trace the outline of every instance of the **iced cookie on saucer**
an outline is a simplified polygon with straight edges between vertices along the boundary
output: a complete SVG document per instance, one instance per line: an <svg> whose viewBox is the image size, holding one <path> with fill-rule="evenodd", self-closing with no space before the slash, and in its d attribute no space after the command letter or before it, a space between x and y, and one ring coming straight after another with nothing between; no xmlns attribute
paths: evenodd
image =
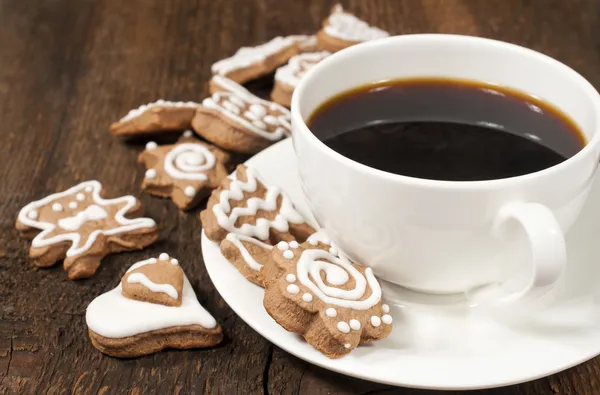
<svg viewBox="0 0 600 395"><path fill-rule="evenodd" d="M27 205L20 211L16 223L16 228L24 238L32 239L29 255L34 265L40 267L49 267L64 259L63 267L71 280L89 277L95 273L104 257L111 253L141 249L157 241L158 233L155 221L150 218L141 217L141 204L134 196L127 196L111 199L101 198L102 186L98 181L85 181L63 192L53 194Z"/></svg>
<svg viewBox="0 0 600 395"><path fill-rule="evenodd" d="M313 67L323 59L330 55L330 52L324 51L319 52L308 52L299 54L293 57L289 60L288 64L276 69L274 87L270 97L273 101L289 108L291 105L291 100L293 92L303 76Z"/></svg>
<svg viewBox="0 0 600 395"><path fill-rule="evenodd" d="M116 136L123 137L132 137L166 131L178 131L190 128L192 119L196 109L201 104L193 102L178 102L159 100L158 101L140 106L140 107L131 111L118 121L110 125L110 133Z"/></svg>
<svg viewBox="0 0 600 395"><path fill-rule="evenodd" d="M86 319L90 339L95 348L108 355L116 357L135 357L154 353L166 348L183 349L209 347L219 344L223 337L222 329L215 320L199 303L192 287L176 259L163 252L158 258L151 258L134 264L123 277L117 287L95 298L87 308Z"/></svg>
<svg viewBox="0 0 600 395"><path fill-rule="evenodd" d="M255 238L267 244L272 245L282 240L304 240L315 231L311 226L306 223L302 214L297 211L288 195L280 188L263 182L257 171L244 165L238 165L235 173L225 179L219 188L213 191L206 208L200 215L204 231L209 239L216 242L221 242L231 233Z"/></svg>
<svg viewBox="0 0 600 395"><path fill-rule="evenodd" d="M263 268L265 287L264 305L266 310L275 321L287 330L302 335L307 342L330 358L336 358L347 354L362 343L367 343L382 339L390 334L392 327L392 318L389 306L383 303L380 285L371 268L352 263L345 258L340 256L337 249L322 231L310 236L307 241L301 244L294 242L280 242L274 248L270 259Z"/></svg>
<svg viewBox="0 0 600 395"><path fill-rule="evenodd" d="M291 116L288 109L276 103L260 99L232 80L221 76L214 76L210 82L211 90L216 92L210 97L205 99L197 110L192 122L193 129L200 136L224 149L236 152L250 154L255 153L265 148L287 136L291 133Z"/></svg>
<svg viewBox="0 0 600 395"><path fill-rule="evenodd" d="M263 287L264 279L262 271L263 266L270 258L273 246L263 242L256 238L234 233L229 233L220 245L221 251L223 255L230 263L234 265L243 276L250 281L255 284Z"/></svg>
<svg viewBox="0 0 600 395"><path fill-rule="evenodd" d="M293 35L284 37L276 37L264 44L252 47L241 47L233 56L221 60L213 64L211 68L213 75L218 75L226 77L238 83L243 83L270 73L278 67L286 62L304 48L311 48L314 43L314 39L310 36L300 35Z"/></svg>
<svg viewBox="0 0 600 395"><path fill-rule="evenodd" d="M145 150L139 155L139 161L145 164L147 170L141 187L151 194L162 197L171 198L178 207L183 210L188 210L193 208L211 193L229 173L227 165L230 158L228 153L210 144L201 141L193 137L191 131L186 131L176 143L171 145L158 145L154 142L147 142Z"/></svg>
<svg viewBox="0 0 600 395"><path fill-rule="evenodd" d="M336 52L353 45L372 40L381 38L388 37L388 33L376 27L371 26L350 13L345 12L340 4L333 7L330 15L323 23L323 27L317 34L318 44L321 49L331 52Z"/></svg>

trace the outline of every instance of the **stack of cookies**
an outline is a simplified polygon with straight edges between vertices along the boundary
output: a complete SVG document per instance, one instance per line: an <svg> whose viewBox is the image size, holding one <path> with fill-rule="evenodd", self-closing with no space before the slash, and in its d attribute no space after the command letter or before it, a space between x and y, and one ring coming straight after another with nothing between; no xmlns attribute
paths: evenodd
<svg viewBox="0 0 600 395"><path fill-rule="evenodd" d="M241 165L229 176L238 154L254 154L291 134L290 107L293 91L305 73L332 53L364 41L385 37L387 33L360 20L337 5L315 35L277 37L262 45L241 48L234 55L213 64L209 84L210 96L198 102L187 102L159 100L132 110L110 126L111 134L125 138L142 138L159 134L183 133L174 144L161 145L149 140L138 159L146 168L141 188L153 195L170 199L182 210L192 210L210 195L206 209L200 215L207 237L220 244L223 253L247 279L266 289L264 303L269 314L286 329L302 334L308 342L327 355L335 358L348 353L360 343L381 339L389 334L392 320L387 306L382 303L380 286L369 268L353 263L340 254L325 235L307 224L284 191L264 183L256 171ZM150 258L133 265L114 289L96 298L89 306L86 317L92 344L102 352L119 357L132 357L155 352L165 348L185 348L211 346L219 343L223 337L221 329L214 319L199 303L177 260L164 253L157 258ZM22 236L32 239L29 256L36 267L50 267L62 260L69 279L81 279L93 276L106 254L145 248L158 239L157 224L150 218L143 217L140 202L133 196L105 199L101 197L102 185L97 181L85 181L63 192L53 194L25 206L19 213L16 225ZM242 85L247 82L274 72L274 86L268 101L258 97Z"/></svg>

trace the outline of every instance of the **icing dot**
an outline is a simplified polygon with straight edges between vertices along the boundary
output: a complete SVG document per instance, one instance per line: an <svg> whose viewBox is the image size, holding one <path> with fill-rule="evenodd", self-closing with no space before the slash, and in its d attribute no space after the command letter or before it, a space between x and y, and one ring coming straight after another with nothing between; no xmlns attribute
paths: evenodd
<svg viewBox="0 0 600 395"><path fill-rule="evenodd" d="M184 192L184 193L186 196L191 198L195 196L196 192L196 189L192 186L189 185L185 187Z"/></svg>
<svg viewBox="0 0 600 395"><path fill-rule="evenodd" d="M169 255L166 253L161 253L159 256L159 260L164 261L169 259Z"/></svg>
<svg viewBox="0 0 600 395"><path fill-rule="evenodd" d="M277 125L277 119L275 116L271 115L265 115L267 116L263 117L263 121L267 124L272 125Z"/></svg>
<svg viewBox="0 0 600 395"><path fill-rule="evenodd" d="M249 109L250 111L251 112L258 117L264 117L266 114L267 116L267 111L262 105L256 104L252 104Z"/></svg>
<svg viewBox="0 0 600 395"><path fill-rule="evenodd" d="M76 199L79 201L81 201L85 200L85 195L81 193L79 193L76 195Z"/></svg>
<svg viewBox="0 0 600 395"><path fill-rule="evenodd" d="M73 201L69 203L68 206L68 207L72 209L76 209L78 206L79 205L75 202Z"/></svg>
<svg viewBox="0 0 600 395"><path fill-rule="evenodd" d="M186 137L192 137L193 133L191 130L186 130L185 132L184 130L183 136Z"/></svg>
<svg viewBox="0 0 600 395"><path fill-rule="evenodd" d="M172 258L171 260L171 264L176 265L178 265L178 260L176 258Z"/></svg>
<svg viewBox="0 0 600 395"><path fill-rule="evenodd" d="M325 312L325 313L328 317L332 317L332 318L337 316L337 310L336 312L335 308L327 308Z"/></svg>
<svg viewBox="0 0 600 395"><path fill-rule="evenodd" d="M371 325L375 327L379 327L381 324L381 319L377 316L372 316L370 319Z"/></svg>
<svg viewBox="0 0 600 395"><path fill-rule="evenodd" d="M389 305L385 304L382 304L382 310L384 313L388 313L390 312L390 308Z"/></svg>
<svg viewBox="0 0 600 395"><path fill-rule="evenodd" d="M149 179L155 179L157 175L157 173L155 169L148 169L145 173L145 177Z"/></svg>
<svg viewBox="0 0 600 395"><path fill-rule="evenodd" d="M157 259L155 258L150 258L149 261L149 263L153 264L157 262Z"/></svg>
<svg viewBox="0 0 600 395"><path fill-rule="evenodd" d="M157 148L157 143L153 141L151 141L147 143L145 147L147 151L148 150L153 150Z"/></svg>
<svg viewBox="0 0 600 395"><path fill-rule="evenodd" d="M351 345L350 343L346 343L345 345L344 343L344 346L347 350L348 349L352 346Z"/></svg>
<svg viewBox="0 0 600 395"><path fill-rule="evenodd" d="M257 120L255 120L251 123L258 128L262 129L266 129L267 127L267 126L264 122Z"/></svg>
<svg viewBox="0 0 600 395"><path fill-rule="evenodd" d="M287 292L291 294L295 294L299 293L299 287L297 285L293 284L289 284L287 287Z"/></svg>
<svg viewBox="0 0 600 395"><path fill-rule="evenodd" d="M384 314L386 315L383 315L381 319L382 319L383 323L390 325L393 321L392 316L388 314Z"/></svg>
<svg viewBox="0 0 600 395"><path fill-rule="evenodd" d="M294 258L294 254L291 250L287 250L283 252L283 257L287 259L292 259Z"/></svg>
<svg viewBox="0 0 600 395"><path fill-rule="evenodd" d="M277 245L277 248L282 251L284 251L288 249L289 247L288 243L284 241L280 241Z"/></svg>
<svg viewBox="0 0 600 395"><path fill-rule="evenodd" d="M291 273L286 276L286 280L291 283L292 283L296 281L296 276L293 274Z"/></svg>
<svg viewBox="0 0 600 395"><path fill-rule="evenodd" d="M92 192L93 189L92 186L89 186L85 187L84 191L90 193L88 192Z"/></svg>
<svg viewBox="0 0 600 395"><path fill-rule="evenodd" d="M312 301L313 299L313 298L312 294L308 293L304 293L302 297L302 300L307 303Z"/></svg>
<svg viewBox="0 0 600 395"><path fill-rule="evenodd" d="M38 215L37 211L33 210L34 211L31 211L27 213L27 217L31 219L35 219L39 216Z"/></svg>
<svg viewBox="0 0 600 395"><path fill-rule="evenodd" d="M359 321L355 319L351 319L349 322L350 327L354 330L359 330L361 327L361 325Z"/></svg>
<svg viewBox="0 0 600 395"><path fill-rule="evenodd" d="M62 211L63 210L63 206L59 203L54 203L52 206L52 210L56 212Z"/></svg>
<svg viewBox="0 0 600 395"><path fill-rule="evenodd" d="M289 243L289 247L295 249L299 247L299 243L296 241L292 241Z"/></svg>
<svg viewBox="0 0 600 395"><path fill-rule="evenodd" d="M344 321L339 321L337 325L338 330L343 333L349 333L350 331L350 326Z"/></svg>
<svg viewBox="0 0 600 395"><path fill-rule="evenodd" d="M309 244L310 244L314 246L318 245L318 240L316 238L312 238L312 237L308 239Z"/></svg>

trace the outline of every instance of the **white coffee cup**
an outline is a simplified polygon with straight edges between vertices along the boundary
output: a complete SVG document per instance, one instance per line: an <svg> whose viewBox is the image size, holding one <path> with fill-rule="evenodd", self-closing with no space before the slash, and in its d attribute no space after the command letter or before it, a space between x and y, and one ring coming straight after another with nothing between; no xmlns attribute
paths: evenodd
<svg viewBox="0 0 600 395"><path fill-rule="evenodd" d="M598 164L600 148L600 97L592 85L571 68L543 54L515 45L487 39L463 36L427 34L398 36L369 42L348 48L325 59L307 74L296 89L292 101L292 119L293 139L305 194L317 221L327 230L338 245L352 260L371 266L380 278L417 291L442 294L465 292L490 284L499 284L502 291L497 301L512 301L544 294L559 280L567 262L564 236L578 216L589 191ZM553 104L574 120L585 136L587 144L579 153L559 164L541 171L517 177L490 181L458 182L420 179L384 172L355 162L330 149L311 132L305 122L314 110L332 96L359 86L391 79L429 76L475 80L517 89Z"/></svg>

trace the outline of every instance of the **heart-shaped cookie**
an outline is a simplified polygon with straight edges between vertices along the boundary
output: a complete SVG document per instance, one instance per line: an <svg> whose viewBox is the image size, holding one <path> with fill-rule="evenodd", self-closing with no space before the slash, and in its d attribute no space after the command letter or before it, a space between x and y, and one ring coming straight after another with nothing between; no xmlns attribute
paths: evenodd
<svg viewBox="0 0 600 395"><path fill-rule="evenodd" d="M180 267L177 259L169 257L167 253L162 253L158 259L154 258L150 259L148 264L139 267L126 273L123 277L121 283L123 295L128 298L141 301L169 306L181 306L183 282L183 272Z"/></svg>
<svg viewBox="0 0 600 395"><path fill-rule="evenodd" d="M175 259L171 258L166 254L162 254L158 259L152 258L136 263L130 268L117 287L95 298L87 308L86 317L89 336L94 347L106 354L117 357L134 357L150 354L166 348L186 349L213 346L221 342L223 336L222 329L211 315L200 304L189 281ZM178 305L165 305L165 301L173 302L178 300Z"/></svg>

